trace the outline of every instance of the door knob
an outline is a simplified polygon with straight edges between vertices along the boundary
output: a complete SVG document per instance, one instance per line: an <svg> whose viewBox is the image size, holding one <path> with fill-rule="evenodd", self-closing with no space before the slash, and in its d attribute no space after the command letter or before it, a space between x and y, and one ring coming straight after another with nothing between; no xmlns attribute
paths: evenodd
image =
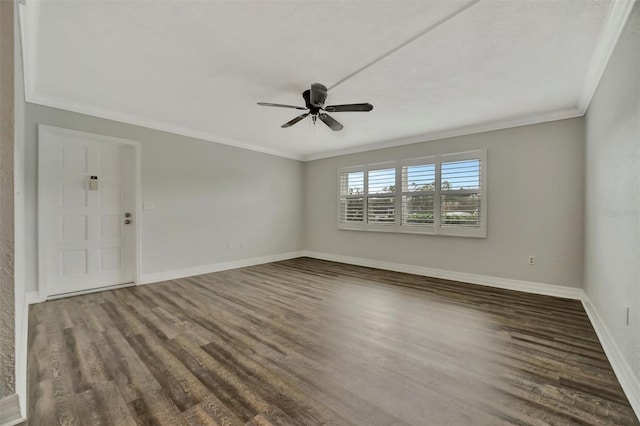
<svg viewBox="0 0 640 426"><path fill-rule="evenodd" d="M123 215L128 218L131 217L131 213L127 212Z"/></svg>
<svg viewBox="0 0 640 426"><path fill-rule="evenodd" d="M123 222L126 224L131 224L132 222L132 220L127 219Z"/></svg>

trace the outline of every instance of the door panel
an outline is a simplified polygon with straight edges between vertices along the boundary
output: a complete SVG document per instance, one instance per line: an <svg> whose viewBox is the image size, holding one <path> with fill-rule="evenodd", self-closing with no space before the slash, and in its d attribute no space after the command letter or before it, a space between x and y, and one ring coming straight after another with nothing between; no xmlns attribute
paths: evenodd
<svg viewBox="0 0 640 426"><path fill-rule="evenodd" d="M134 216L126 218L133 222L125 225L125 213L133 213L135 205L135 148L128 145L104 142L100 137L87 134L76 135L70 131L56 132L47 127L42 130L39 138L40 208L42 257L41 263L47 296L62 294L133 282L135 271L135 230L138 222ZM92 175L97 177L97 187L91 188Z"/></svg>

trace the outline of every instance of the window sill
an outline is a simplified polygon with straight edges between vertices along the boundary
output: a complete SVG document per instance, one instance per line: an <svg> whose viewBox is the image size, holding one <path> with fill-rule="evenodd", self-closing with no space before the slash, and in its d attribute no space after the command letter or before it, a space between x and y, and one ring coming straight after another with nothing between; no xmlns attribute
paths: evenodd
<svg viewBox="0 0 640 426"><path fill-rule="evenodd" d="M393 226L376 226L339 224L338 226L338 230L392 233L405 234L430 235L435 236L460 237L477 238L486 238L486 230L475 228L455 228L451 227L439 228L428 228L408 227L392 225Z"/></svg>

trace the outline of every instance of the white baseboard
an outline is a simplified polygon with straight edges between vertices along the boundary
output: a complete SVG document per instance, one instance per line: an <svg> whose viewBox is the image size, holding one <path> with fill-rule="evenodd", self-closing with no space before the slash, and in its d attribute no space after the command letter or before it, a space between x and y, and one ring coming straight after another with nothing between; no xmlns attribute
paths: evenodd
<svg viewBox="0 0 640 426"><path fill-rule="evenodd" d="M25 421L25 418L22 417L20 408L19 399L17 394L12 394L1 399L0 400L0 426L13 426Z"/></svg>
<svg viewBox="0 0 640 426"><path fill-rule="evenodd" d="M28 333L29 305L42 302L37 291L24 293L24 298L22 312L23 317L22 319L19 339L16 343L15 368L16 380L16 392L19 402L21 417L26 419L27 391L27 365L28 343Z"/></svg>
<svg viewBox="0 0 640 426"><path fill-rule="evenodd" d="M591 301L582 289L569 287L495 277L403 264L310 251L303 251L304 256L318 259L401 272L471 283L512 290L579 300L581 301L616 376L636 415L640 420L640 381L619 349Z"/></svg>
<svg viewBox="0 0 640 426"><path fill-rule="evenodd" d="M573 299L581 301L617 377L636 415L640 418L640 382L616 344L591 301L581 288L576 288L475 274L361 258L311 251L296 251L266 256L223 262L207 265L141 275L141 284L146 284L267 263L290 259L304 256L324 260L432 277L531 293ZM0 401L0 426L12 426L24 420L20 415L20 408L17 395L12 395ZM37 292L25 293L25 305L42 302ZM5 410L17 410L18 416L14 422L4 423L5 415ZM26 321L24 321L23 340L20 350L26 355ZM24 310L28 319L28 309Z"/></svg>
<svg viewBox="0 0 640 426"><path fill-rule="evenodd" d="M15 420L15 422L3 423L5 415L2 408L0 408L0 426L11 425L19 423L26 419L27 391L27 364L28 342L28 332L29 306L32 304L42 302L37 291L25 293L23 297L23 305L20 311L22 315L20 330L16 335L15 356L15 381L16 387L15 402L13 402L19 411L19 415Z"/></svg>
<svg viewBox="0 0 640 426"><path fill-rule="evenodd" d="M52 295L51 295L46 298L47 301L60 299L72 297L105 291L107 291L134 286L136 283L131 282L127 283L109 286L93 288L86 290L77 291Z"/></svg>
<svg viewBox="0 0 640 426"><path fill-rule="evenodd" d="M399 272L476 284L505 289L572 299L581 300L584 293L582 289L578 288L526 281L446 270L413 265L374 260L312 251L303 251L304 256L320 259Z"/></svg>
<svg viewBox="0 0 640 426"><path fill-rule="evenodd" d="M222 262L175 270L146 274L141 274L140 284L147 284L193 276L216 272L226 270L257 265L300 257L302 256L302 251L296 251L272 255Z"/></svg>
<svg viewBox="0 0 640 426"><path fill-rule="evenodd" d="M602 320L595 307L587 295L585 294L582 301L585 310L594 328L607 357L624 392L637 417L640 421L640 380L636 375L622 353Z"/></svg>

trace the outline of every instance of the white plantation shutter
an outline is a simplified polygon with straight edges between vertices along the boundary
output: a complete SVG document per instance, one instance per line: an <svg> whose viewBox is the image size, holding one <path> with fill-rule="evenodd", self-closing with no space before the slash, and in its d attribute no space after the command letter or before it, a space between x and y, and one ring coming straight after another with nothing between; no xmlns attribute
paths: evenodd
<svg viewBox="0 0 640 426"><path fill-rule="evenodd" d="M401 206L402 212L402 225L413 227L433 227L435 214L434 204L436 189L436 167L435 163L425 163L402 166L402 202Z"/></svg>
<svg viewBox="0 0 640 426"><path fill-rule="evenodd" d="M369 230L476 237L486 238L486 180L486 149L480 150L353 167L342 169L339 175L340 186L339 197L338 226L343 229Z"/></svg>
<svg viewBox="0 0 640 426"><path fill-rule="evenodd" d="M352 172L344 172L340 174L340 189L339 212L339 223L364 223L364 171L354 171Z"/></svg>
<svg viewBox="0 0 640 426"><path fill-rule="evenodd" d="M440 227L456 227L479 228L481 224L482 213L481 206L482 202L481 181L482 170L480 159L468 159L441 163L440 218Z"/></svg>
<svg viewBox="0 0 640 426"><path fill-rule="evenodd" d="M395 168L387 168L383 169L369 170L367 174L367 224L390 225L395 225L395 176L396 178Z"/></svg>

